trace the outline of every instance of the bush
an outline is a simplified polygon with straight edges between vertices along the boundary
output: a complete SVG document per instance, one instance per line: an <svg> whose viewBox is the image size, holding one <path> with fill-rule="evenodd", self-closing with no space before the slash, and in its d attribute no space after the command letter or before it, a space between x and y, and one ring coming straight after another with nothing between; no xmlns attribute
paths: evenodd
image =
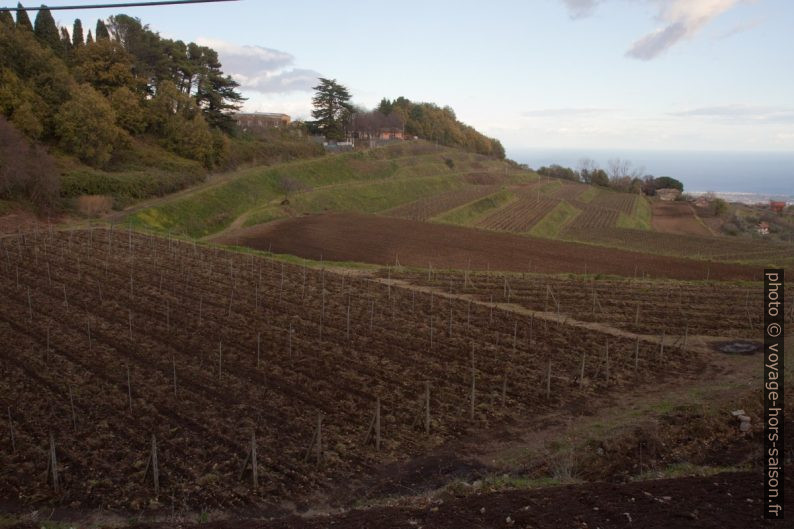
<svg viewBox="0 0 794 529"><path fill-rule="evenodd" d="M4 118L0 114L0 198L25 198L31 201L35 207L41 211L49 211L56 207L59 194L59 178L54 159L40 146L31 144L23 135Z"/></svg>
<svg viewBox="0 0 794 529"><path fill-rule="evenodd" d="M101 95L88 85L82 85L72 92L72 99L61 106L55 120L57 133L60 138L59 144L65 151L74 155L87 164L94 166L102 166L110 160L114 148L122 138L122 131L115 125L116 116L106 98Z"/></svg>

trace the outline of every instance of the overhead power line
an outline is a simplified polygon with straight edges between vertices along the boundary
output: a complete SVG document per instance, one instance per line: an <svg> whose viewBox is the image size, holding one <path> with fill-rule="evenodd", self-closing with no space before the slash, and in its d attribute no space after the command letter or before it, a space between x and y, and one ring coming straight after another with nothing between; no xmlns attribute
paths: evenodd
<svg viewBox="0 0 794 529"><path fill-rule="evenodd" d="M27 8L23 7L0 7L0 11L38 11L43 9L47 9L51 11L60 10L73 10L92 9L115 8L140 7L191 4L225 2L235 2L239 0L164 0L162 1L132 2L97 4L88 5L50 6L31 7Z"/></svg>

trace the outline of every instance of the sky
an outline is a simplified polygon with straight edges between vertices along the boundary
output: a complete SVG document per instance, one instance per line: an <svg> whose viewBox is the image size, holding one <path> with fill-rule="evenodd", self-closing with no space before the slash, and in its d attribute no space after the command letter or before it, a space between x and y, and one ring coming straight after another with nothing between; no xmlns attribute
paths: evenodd
<svg viewBox="0 0 794 529"><path fill-rule="evenodd" d="M794 152L794 3L790 0L521 0L517 1L405 0L399 2L292 0L243 0L236 2L187 6L126 8L122 12L138 18L165 37L209 45L218 50L225 71L240 81L247 111L284 112L295 118L309 118L312 90L319 76L336 79L350 89L355 104L372 109L383 98L402 97L452 106L459 119L502 141L508 152L531 148ZM73 17L80 16L86 29L119 10L53 11L56 21L71 28ZM50 1L49 6L80 4L76 0Z"/></svg>

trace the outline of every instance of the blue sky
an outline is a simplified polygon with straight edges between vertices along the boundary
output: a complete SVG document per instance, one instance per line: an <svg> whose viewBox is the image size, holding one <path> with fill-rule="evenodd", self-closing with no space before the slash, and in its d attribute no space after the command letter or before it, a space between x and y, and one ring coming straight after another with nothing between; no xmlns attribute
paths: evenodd
<svg viewBox="0 0 794 529"><path fill-rule="evenodd" d="M312 86L319 75L336 79L349 87L357 104L373 108L382 97L403 97L452 106L460 119L501 140L509 150L527 148L742 150L794 151L794 60L794 2L787 0L625 0L423 1L379 2L350 0L346 2L244 0L237 2L180 7L128 8L123 11L139 18L166 37L205 43L218 49L226 70L242 82L248 110L286 112L296 117L308 117ZM80 15L86 28L116 10L53 13L57 21L70 27L73 18ZM80 3L66 0L49 2L50 6Z"/></svg>

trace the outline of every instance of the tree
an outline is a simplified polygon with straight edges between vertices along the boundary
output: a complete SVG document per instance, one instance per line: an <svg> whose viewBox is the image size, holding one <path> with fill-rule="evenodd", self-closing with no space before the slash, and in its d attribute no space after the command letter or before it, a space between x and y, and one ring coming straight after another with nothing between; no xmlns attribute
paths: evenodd
<svg viewBox="0 0 794 529"><path fill-rule="evenodd" d="M84 45L84 40L82 24L79 18L74 21L73 25L72 38L72 44L74 48L77 48Z"/></svg>
<svg viewBox="0 0 794 529"><path fill-rule="evenodd" d="M682 182L674 178L667 176L662 176L654 179L654 188L656 189L673 188L683 192L684 187Z"/></svg>
<svg viewBox="0 0 794 529"><path fill-rule="evenodd" d="M27 13L23 8L22 4L18 2L18 9L16 19L16 24L17 28L33 31L33 26Z"/></svg>
<svg viewBox="0 0 794 529"><path fill-rule="evenodd" d="M86 45L89 45L94 43L94 41L91 30L89 28L86 38Z"/></svg>
<svg viewBox="0 0 794 529"><path fill-rule="evenodd" d="M333 80L319 78L320 84L314 87L315 93L312 101L314 108L312 115L315 119L314 128L329 139L344 140L346 124L353 110L352 106L349 102L351 98L347 88Z"/></svg>
<svg viewBox="0 0 794 529"><path fill-rule="evenodd" d="M11 11L2 11L0 14L0 26L4 26L8 28L14 28L14 20L10 12Z"/></svg>
<svg viewBox="0 0 794 529"><path fill-rule="evenodd" d="M147 121L145 112L141 102L141 97L124 85L111 93L108 99L116 116L116 122L118 126L133 134L140 134L146 130Z"/></svg>
<svg viewBox="0 0 794 529"><path fill-rule="evenodd" d="M110 36L107 27L105 23L102 19L99 19L96 24L95 39L97 42L101 40L109 40Z"/></svg>
<svg viewBox="0 0 794 529"><path fill-rule="evenodd" d="M35 20L34 29L34 33L39 40L61 56L63 50L61 40L61 36L49 9L43 8L39 10Z"/></svg>
<svg viewBox="0 0 794 529"><path fill-rule="evenodd" d="M594 170L590 175L590 183L596 185L604 187L608 187L610 183L608 174L604 170L599 168Z"/></svg>
<svg viewBox="0 0 794 529"><path fill-rule="evenodd" d="M98 92L89 85L84 84L75 88L72 92L72 99L62 105L56 117L56 130L59 137L59 145L66 151L76 156L86 163L95 166L102 166L109 161L114 148L121 137L121 131L115 124L115 115L108 101Z"/></svg>
<svg viewBox="0 0 794 529"><path fill-rule="evenodd" d="M80 47L76 53L73 70L75 79L81 83L88 83L107 96L118 88L123 87L135 88L136 84L132 71L132 58L123 48L120 44L109 39L95 41L93 45Z"/></svg>

